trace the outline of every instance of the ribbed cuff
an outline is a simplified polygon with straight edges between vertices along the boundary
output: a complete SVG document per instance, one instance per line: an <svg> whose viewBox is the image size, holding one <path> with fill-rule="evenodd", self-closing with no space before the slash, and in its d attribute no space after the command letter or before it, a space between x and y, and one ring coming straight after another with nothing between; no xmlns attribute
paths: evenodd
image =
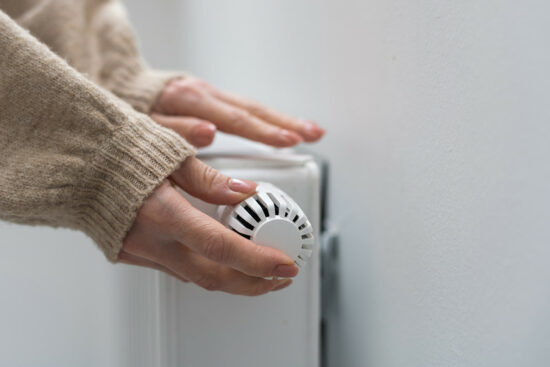
<svg viewBox="0 0 550 367"><path fill-rule="evenodd" d="M129 67L127 73L121 73L116 79L112 91L116 95L131 105L138 111L146 114L150 113L156 101L166 84L171 80L185 76L183 73L160 71L145 68L135 70Z"/></svg>
<svg viewBox="0 0 550 367"><path fill-rule="evenodd" d="M124 238L131 227L143 202L165 178L169 176L187 157L195 154L195 149L177 134L156 124L144 115L136 114L137 118L132 124L126 124L114 133L112 137L99 148L80 186L82 201L79 221L83 230L97 243L111 262L116 262Z"/></svg>

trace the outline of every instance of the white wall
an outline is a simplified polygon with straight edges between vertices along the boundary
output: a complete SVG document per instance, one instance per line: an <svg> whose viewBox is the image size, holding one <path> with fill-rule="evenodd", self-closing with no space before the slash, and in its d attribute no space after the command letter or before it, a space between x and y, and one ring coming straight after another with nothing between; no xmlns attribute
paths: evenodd
<svg viewBox="0 0 550 367"><path fill-rule="evenodd" d="M177 15L181 12L181 2L176 0L158 0L152 1L122 0L126 7L130 19L134 21L139 34L140 47L143 54L147 56L148 63L157 68L176 70L182 64L182 48L176 46L183 42L180 26L181 21Z"/></svg>
<svg viewBox="0 0 550 367"><path fill-rule="evenodd" d="M157 29L177 26L179 41L171 47L147 45L147 53L159 59L177 57L181 65L221 87L252 96L293 114L315 118L330 130L325 140L312 148L330 158L332 165L332 215L342 230L340 328L336 334L339 366L546 366L550 357L550 170L550 96L550 47L550 3L543 1L410 1L406 0L336 1L293 0L265 1L250 0L214 1L187 0L161 3L167 10ZM136 0L127 2L140 32L151 27Z"/></svg>

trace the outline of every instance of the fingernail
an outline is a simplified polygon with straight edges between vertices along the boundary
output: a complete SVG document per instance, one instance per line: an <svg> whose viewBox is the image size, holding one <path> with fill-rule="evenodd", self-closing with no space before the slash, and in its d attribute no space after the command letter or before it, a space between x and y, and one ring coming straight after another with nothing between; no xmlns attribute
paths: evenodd
<svg viewBox="0 0 550 367"><path fill-rule="evenodd" d="M308 140L314 140L318 139L325 134L325 130L323 129L314 122L310 120L308 120L302 119L303 123L302 133L306 138Z"/></svg>
<svg viewBox="0 0 550 367"><path fill-rule="evenodd" d="M193 141L196 145L200 147L208 145L212 143L216 130L216 125L209 123L202 123L195 127L192 131Z"/></svg>
<svg viewBox="0 0 550 367"><path fill-rule="evenodd" d="M292 279L284 279L286 280L279 281L276 286L271 290L273 291L277 291L287 287L293 283Z"/></svg>
<svg viewBox="0 0 550 367"><path fill-rule="evenodd" d="M212 123L207 122L202 124L203 128L204 129L210 132L214 132L215 133L217 129L216 127L217 126Z"/></svg>
<svg viewBox="0 0 550 367"><path fill-rule="evenodd" d="M294 264L290 265L286 264L282 264L277 266L276 266L273 273L274 276L285 278L295 277L298 273L298 269Z"/></svg>
<svg viewBox="0 0 550 367"><path fill-rule="evenodd" d="M295 145L304 140L297 134L288 130L282 130L280 131L279 135L279 139L282 144L286 146L293 145Z"/></svg>
<svg viewBox="0 0 550 367"><path fill-rule="evenodd" d="M255 191L257 184L251 181L233 178L232 177L229 181L228 185L231 190L236 192L243 193L249 193Z"/></svg>

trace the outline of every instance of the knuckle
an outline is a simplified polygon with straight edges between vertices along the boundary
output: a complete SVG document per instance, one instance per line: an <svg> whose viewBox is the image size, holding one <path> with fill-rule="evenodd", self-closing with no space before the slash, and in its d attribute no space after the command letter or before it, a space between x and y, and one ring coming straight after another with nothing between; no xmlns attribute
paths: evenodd
<svg viewBox="0 0 550 367"><path fill-rule="evenodd" d="M268 277L272 275L272 269L271 262L266 260L268 255L266 251L266 246L255 246L254 249L254 257L253 255L254 263L254 267L259 275L263 277Z"/></svg>
<svg viewBox="0 0 550 367"><path fill-rule="evenodd" d="M252 103L248 108L251 114L255 115L261 118L262 119L266 119L270 117L269 113L265 107L256 103Z"/></svg>
<svg viewBox="0 0 550 367"><path fill-rule="evenodd" d="M197 88L202 89L209 87L209 84L205 81L201 79L195 78L190 78L188 82Z"/></svg>
<svg viewBox="0 0 550 367"><path fill-rule="evenodd" d="M229 117L228 118L233 128L238 128L244 126L250 117L250 112L243 110L239 109L235 109L229 113Z"/></svg>
<svg viewBox="0 0 550 367"><path fill-rule="evenodd" d="M218 178L220 174L218 171L211 167L207 165L203 165L202 176L202 185L205 189L210 190L214 185Z"/></svg>
<svg viewBox="0 0 550 367"><path fill-rule="evenodd" d="M183 100L190 103L198 101L203 95L203 90L197 82L193 80L182 80L173 84L174 92L181 96Z"/></svg>
<svg viewBox="0 0 550 367"><path fill-rule="evenodd" d="M225 237L224 234L219 232L215 230L211 230L206 237L206 242L204 245L204 255L208 258L216 262L223 263L227 261L230 257L230 246Z"/></svg>

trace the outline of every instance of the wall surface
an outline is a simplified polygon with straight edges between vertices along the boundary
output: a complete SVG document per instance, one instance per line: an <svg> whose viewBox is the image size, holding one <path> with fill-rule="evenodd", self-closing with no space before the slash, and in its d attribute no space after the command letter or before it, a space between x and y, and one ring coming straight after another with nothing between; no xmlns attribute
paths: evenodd
<svg viewBox="0 0 550 367"><path fill-rule="evenodd" d="M550 33L548 1L452 1L360 0L325 1L303 0L256 1L252 0L214 1L189 0L172 3L173 11L165 16L169 25L175 25L181 42L162 57L177 56L181 66L223 88L251 96L293 114L316 119L330 131L325 140L311 148L329 158L332 165L331 213L342 232L340 295L338 314L339 329L332 336L331 360L338 366L547 366L550 359L550 168L550 101L549 97ZM147 29L147 14L140 13L136 0L127 2L139 30ZM146 45L147 52L159 56L154 46ZM159 23L166 33L175 31Z"/></svg>

